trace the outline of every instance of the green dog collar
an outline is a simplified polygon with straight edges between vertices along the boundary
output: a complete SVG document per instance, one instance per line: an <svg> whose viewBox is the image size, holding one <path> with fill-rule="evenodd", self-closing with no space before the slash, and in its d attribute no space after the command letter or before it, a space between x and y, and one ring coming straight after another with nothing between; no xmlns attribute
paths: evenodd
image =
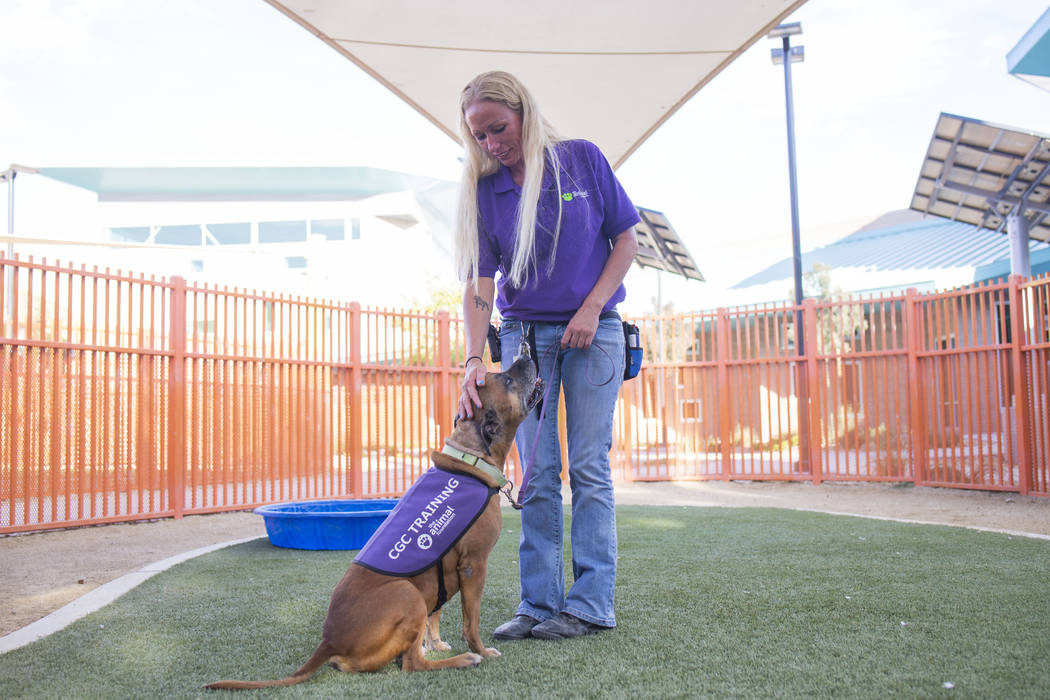
<svg viewBox="0 0 1050 700"><path fill-rule="evenodd" d="M469 464L476 467L483 472L494 479L497 483L498 487L502 488L508 481L501 470L477 456L469 453L464 452L446 444L442 450L442 453Z"/></svg>

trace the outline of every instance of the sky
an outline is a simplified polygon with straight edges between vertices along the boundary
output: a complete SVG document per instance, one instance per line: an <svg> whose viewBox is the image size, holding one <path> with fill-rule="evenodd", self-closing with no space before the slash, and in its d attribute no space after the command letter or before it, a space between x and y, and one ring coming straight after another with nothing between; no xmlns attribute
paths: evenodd
<svg viewBox="0 0 1050 700"><path fill-rule="evenodd" d="M361 70L261 0L0 0L0 169L13 162L31 166L370 166L456 180L460 147ZM802 248L807 250L843 236L887 212L907 208L939 112L947 112L1030 131L1050 133L1050 94L1007 74L1006 55L1048 7L1040 0L810 0L787 20L802 23L803 33L791 42L805 46L805 62L792 66ZM628 278L630 307L650 307L657 293L677 310L709 308L730 300L729 285L791 254L783 71L769 60L774 42L763 38L698 93L629 158L617 172L635 204L665 212L708 281L684 283L672 277L633 269ZM60 237L61 231L38 231L36 222L17 219L19 233Z"/></svg>

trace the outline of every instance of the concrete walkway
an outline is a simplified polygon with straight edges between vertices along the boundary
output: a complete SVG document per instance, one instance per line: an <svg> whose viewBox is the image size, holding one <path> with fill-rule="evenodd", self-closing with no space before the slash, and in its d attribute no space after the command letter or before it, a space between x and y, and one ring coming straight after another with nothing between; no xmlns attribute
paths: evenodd
<svg viewBox="0 0 1050 700"><path fill-rule="evenodd" d="M213 551L256 539L258 537L250 537L206 546L179 554L150 564L137 571L129 573L96 588L43 618L12 633L0 638L0 654L4 653L28 644L60 630L83 617L107 605L145 581L175 565Z"/></svg>

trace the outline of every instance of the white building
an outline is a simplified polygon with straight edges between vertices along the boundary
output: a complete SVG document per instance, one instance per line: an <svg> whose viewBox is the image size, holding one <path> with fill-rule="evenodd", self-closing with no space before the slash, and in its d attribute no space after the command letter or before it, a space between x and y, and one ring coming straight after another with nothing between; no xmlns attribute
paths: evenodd
<svg viewBox="0 0 1050 700"><path fill-rule="evenodd" d="M178 275L194 282L382 306L402 307L429 304L434 292L458 288L451 257L451 230L456 194L456 183L365 167L333 167L217 168L41 168L39 174L20 173L16 180L14 237L9 245L21 259L28 257L167 277Z"/></svg>

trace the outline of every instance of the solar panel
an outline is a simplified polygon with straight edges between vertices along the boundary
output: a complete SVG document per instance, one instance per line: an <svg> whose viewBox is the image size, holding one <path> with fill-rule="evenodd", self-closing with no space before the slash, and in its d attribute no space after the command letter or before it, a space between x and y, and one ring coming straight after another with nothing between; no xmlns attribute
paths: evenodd
<svg viewBox="0 0 1050 700"><path fill-rule="evenodd" d="M663 213L643 208L637 207L641 222L636 228L639 249L634 260L642 267L648 267L677 274L689 279L705 281L691 255Z"/></svg>
<svg viewBox="0 0 1050 700"><path fill-rule="evenodd" d="M1006 232L1008 218L1012 213L1024 217L1031 238L1050 243L1050 136L1017 130L943 112L939 117L919 175L910 208L929 214L964 222L1000 232Z"/></svg>

